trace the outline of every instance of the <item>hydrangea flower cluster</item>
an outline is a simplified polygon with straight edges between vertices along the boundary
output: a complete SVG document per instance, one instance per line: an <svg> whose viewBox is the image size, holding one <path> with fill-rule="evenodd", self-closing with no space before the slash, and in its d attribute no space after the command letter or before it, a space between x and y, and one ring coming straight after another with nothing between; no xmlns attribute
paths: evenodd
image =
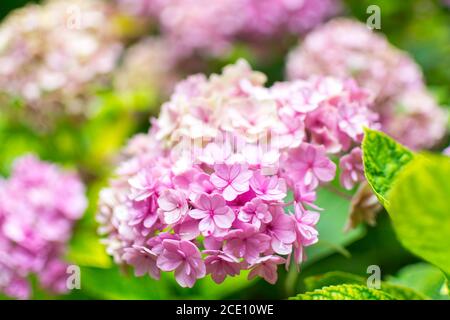
<svg viewBox="0 0 450 320"><path fill-rule="evenodd" d="M124 53L121 64L115 72L114 77L114 89L120 92L140 91L148 91L153 89L156 92L164 94L169 97L178 79L175 71L177 60L175 56L171 54L172 50L168 44L164 39L155 37L149 37L144 39L129 47Z"/></svg>
<svg viewBox="0 0 450 320"><path fill-rule="evenodd" d="M257 38L272 37L285 33L302 33L310 29L338 11L339 1L333 0L218 0L214 1L204 0L141 0L137 1L117 0L125 8L130 8L133 14L141 16L149 16L157 21L161 28L162 33L180 53L187 54L194 50L203 49L211 53L220 53L229 46L232 41L243 38Z"/></svg>
<svg viewBox="0 0 450 320"><path fill-rule="evenodd" d="M107 79L106 75L113 70L122 51L122 46L109 18L112 10L106 2L85 0L66 1L56 0L40 5L29 5L10 14L0 27L0 97L13 98L21 97L26 107L35 113L39 112L50 114L57 112L66 112L74 114L83 114L88 112L85 99L95 88L103 85Z"/></svg>
<svg viewBox="0 0 450 320"><path fill-rule="evenodd" d="M66 291L66 264L62 259L68 240L70 239L74 222L82 216L87 205L87 201L84 194L84 186L75 174L63 172L54 165L42 162L33 156L25 156L16 160L11 176L8 180L0 180L0 291L9 296L24 299L29 298L31 294L31 284L28 278L30 274L36 274L41 286L52 292L61 293Z"/></svg>
<svg viewBox="0 0 450 320"><path fill-rule="evenodd" d="M125 157L109 187L101 191L98 219L107 249L117 263L134 266L136 276L149 275L158 280L162 271L174 271L176 280L182 287L192 287L197 280L208 274L219 284L228 276L236 276L243 270L249 270L248 278L261 277L273 284L277 281L277 265L300 264L305 258L304 248L318 241L317 225L320 208L315 204L317 186L335 179L337 165L330 159L341 157L342 181L347 188L363 179L359 145L363 135L363 127L373 125L377 117L368 109L368 94L355 85L353 81L342 81L331 78L316 78L276 84L269 88L263 87L266 79L263 74L253 71L245 61L241 60L234 65L225 67L221 75L214 74L208 78L201 74L192 76L178 84L170 100L163 105L159 118L153 120L149 133L135 136L124 150Z"/></svg>
<svg viewBox="0 0 450 320"><path fill-rule="evenodd" d="M420 68L408 55L392 46L383 36L368 29L365 24L344 18L337 18L309 33L302 43L290 53L287 65L287 75L289 79L305 79L312 74L354 78L357 83L370 91L374 99L373 110L379 114L383 130L398 140L410 147L416 149L429 148L436 144L442 138L446 131L447 116L427 91Z"/></svg>

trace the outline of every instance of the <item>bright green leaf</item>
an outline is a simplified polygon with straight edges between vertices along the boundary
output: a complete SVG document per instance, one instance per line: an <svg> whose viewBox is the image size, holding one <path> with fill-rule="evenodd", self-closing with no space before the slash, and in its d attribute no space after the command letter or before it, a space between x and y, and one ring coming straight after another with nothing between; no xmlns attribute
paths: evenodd
<svg viewBox="0 0 450 320"><path fill-rule="evenodd" d="M291 300L394 300L394 298L389 294L380 290L375 289L371 289L367 287L361 285L351 284L345 284L339 285L326 287L292 297Z"/></svg>
<svg viewBox="0 0 450 320"><path fill-rule="evenodd" d="M436 265L448 275L450 271L450 203L448 198L450 194L450 158L443 156L436 156L426 155L416 157L399 175L392 188L389 195L390 206L389 211L397 235L402 244L409 250L418 256Z"/></svg>
<svg viewBox="0 0 450 320"><path fill-rule="evenodd" d="M306 251L308 259L305 263L306 266L335 252L339 252L344 255L348 255L348 253L345 249L346 246L362 237L365 232L364 226L361 225L354 229L348 232L344 231L349 211L350 201L341 195L327 189L322 188L318 192L317 205L324 208L317 226L319 233L319 242L313 246L307 247Z"/></svg>
<svg viewBox="0 0 450 320"><path fill-rule="evenodd" d="M433 299L448 299L449 295L444 295L441 291L445 284L445 275L436 267L427 263L417 263L412 265L409 265L403 268L394 276L388 277L388 281L392 283L406 286L411 288L428 296Z"/></svg>
<svg viewBox="0 0 450 320"><path fill-rule="evenodd" d="M306 290L310 291L333 285L350 284L367 285L367 279L363 277L356 275L348 273L336 271L337 272L331 272L321 275L309 277L305 279ZM400 300L419 300L428 299L427 296L410 288L406 286L385 282L381 282L381 286L380 290L389 294L394 298Z"/></svg>
<svg viewBox="0 0 450 320"><path fill-rule="evenodd" d="M166 299L170 298L169 292L167 287L168 281L163 276L161 280L153 280L148 276L136 277L132 274L126 274L120 271L118 267L114 267L110 269L87 268L81 267L81 289L82 293L102 299L112 299L125 300L129 299L142 300Z"/></svg>
<svg viewBox="0 0 450 320"><path fill-rule="evenodd" d="M255 283L255 280L247 280L248 271L241 271L240 275L233 277L227 277L223 283L218 284L213 281L210 276L208 276L198 281L198 286L200 290L200 298L205 299L221 299L225 298L229 296L233 293L242 290L247 287Z"/></svg>
<svg viewBox="0 0 450 320"><path fill-rule="evenodd" d="M363 159L365 171L365 175L369 183L380 201L385 207L389 204L387 198L388 193L394 180L401 169L414 158L413 153L406 148L396 142L385 134L374 130L366 129L364 139L362 144L363 150Z"/></svg>

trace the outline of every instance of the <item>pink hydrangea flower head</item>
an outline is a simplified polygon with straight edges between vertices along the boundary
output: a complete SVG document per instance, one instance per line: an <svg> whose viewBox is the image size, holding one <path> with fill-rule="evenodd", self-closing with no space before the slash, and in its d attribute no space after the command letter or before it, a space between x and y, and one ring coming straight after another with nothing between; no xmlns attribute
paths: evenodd
<svg viewBox="0 0 450 320"><path fill-rule="evenodd" d="M105 1L74 0L70 3L63 1L49 1L39 5L31 4L10 13L0 26L0 36L2 40L0 51L0 86L3 96L19 98L28 112L24 113L26 123L39 129L47 129L56 117L71 115L86 115L92 112L88 93L97 87L105 87L106 80L111 79L113 71L123 50L118 34L110 17L116 14L115 9ZM96 12L94 19L88 14L83 15L83 19L79 19L72 25L73 20L69 11L74 5L82 13ZM9 106L4 99L1 104ZM8 113L13 111L7 108Z"/></svg>
<svg viewBox="0 0 450 320"><path fill-rule="evenodd" d="M377 125L369 109L370 97L353 82L334 78L316 77L306 80L278 83L268 88L264 86L267 77L253 70L241 59L236 64L225 67L222 74L192 76L177 85L169 101L163 104L160 116L152 121L152 129L145 135L140 135L131 140L124 153L124 160L110 186L100 193L100 207L98 216L108 253L114 257L116 263L134 266L136 273L158 277L158 271L173 271L181 286L190 287L207 273L219 284L242 270L249 270L253 277L258 275L273 283L276 279L276 266L293 257L297 264L304 260L304 247L317 241L316 223L317 217L316 192L321 185L336 178L336 166L330 158L344 159L348 153L357 160L358 154L350 151L360 146L362 127ZM294 214L284 210L293 204L297 207ZM288 200L290 193L294 196L293 201Z"/></svg>
<svg viewBox="0 0 450 320"><path fill-rule="evenodd" d="M162 242L163 250L157 261L157 266L164 271L175 271L175 277L178 283L183 287L193 287L197 279L205 276L206 270L205 264L201 257L200 251L198 249L192 242L184 240L179 241L167 239Z"/></svg>
<svg viewBox="0 0 450 320"><path fill-rule="evenodd" d="M136 15L141 17L145 15L157 21L160 25L163 37L168 38L173 44L177 52L186 55L196 51L212 54L223 54L235 40L244 39L249 43L256 43L266 40L273 40L284 34L301 34L311 29L339 11L339 1L331 0L292 0L288 1L270 0L248 0L216 1L212 2L205 0L159 0L155 1L139 0L132 6ZM128 4L129 0L119 0L119 3Z"/></svg>
<svg viewBox="0 0 450 320"><path fill-rule="evenodd" d="M302 43L289 54L286 70L289 79L307 79L312 74L344 78L352 78L362 87L368 90L373 101L370 107L379 117L381 129L404 144L414 149L430 148L439 143L446 132L446 125L448 116L427 91L421 69L408 54L392 46L382 34L368 29L364 23L345 18L336 18L317 28L306 36ZM340 129L353 137L361 134L359 124L365 117L361 108L345 106L339 110L338 114L341 119L338 123Z"/></svg>
<svg viewBox="0 0 450 320"><path fill-rule="evenodd" d="M84 187L80 180L75 174L61 170L56 165L40 161L35 156L23 156L15 161L11 175L7 180L0 180L0 291L12 297L23 299L29 298L32 293L29 277L32 273L36 275L40 286L53 293L63 293L67 291L66 283L67 277L66 269L68 265L64 260L64 255L75 223L83 214L87 206Z"/></svg>

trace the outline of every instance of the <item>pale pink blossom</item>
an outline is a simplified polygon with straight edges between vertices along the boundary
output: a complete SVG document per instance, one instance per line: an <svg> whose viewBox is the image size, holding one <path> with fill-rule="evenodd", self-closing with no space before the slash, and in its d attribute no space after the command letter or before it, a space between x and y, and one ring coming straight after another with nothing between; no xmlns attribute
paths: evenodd
<svg viewBox="0 0 450 320"><path fill-rule="evenodd" d="M310 246L318 241L318 232L316 226L319 220L320 214L317 212L305 210L297 203L294 208L295 208L295 213L293 217L295 222L294 224L297 235L297 240L301 245L306 246Z"/></svg>
<svg viewBox="0 0 450 320"><path fill-rule="evenodd" d="M239 212L238 217L241 221L255 225L258 229L261 225L261 223L267 223L271 221L272 217L268 209L269 209L268 204L264 203L261 199L255 198L248 202L243 206Z"/></svg>
<svg viewBox="0 0 450 320"><path fill-rule="evenodd" d="M264 232L271 237L271 242L270 240L272 250L279 254L289 254L292 250L292 245L296 238L295 233L295 227L293 222L288 215L284 213L283 209L278 207L274 207L271 211L272 215L272 219L269 223L265 225Z"/></svg>
<svg viewBox="0 0 450 320"><path fill-rule="evenodd" d="M286 184L283 178L279 178L275 175L271 176L266 176L262 175L260 171L255 171L250 181L250 186L259 198L266 201L281 201L286 195L286 191L287 189Z"/></svg>
<svg viewBox="0 0 450 320"><path fill-rule="evenodd" d="M249 190L249 181L252 176L252 172L248 170L245 166L238 164L229 165L223 164L219 164L214 166L215 172L211 175L210 180L213 185L217 188L223 192L223 196L227 201L231 201L235 199L238 195L243 193Z"/></svg>
<svg viewBox="0 0 450 320"><path fill-rule="evenodd" d="M164 271L175 271L175 277L180 286L192 288L196 281L196 280L205 276L206 272L206 268L204 262L201 257L200 251L198 249L192 242L184 240L179 241L167 239L162 242L163 250L157 261L157 267Z"/></svg>
<svg viewBox="0 0 450 320"><path fill-rule="evenodd" d="M444 155L450 156L450 146L446 148L443 152Z"/></svg>
<svg viewBox="0 0 450 320"><path fill-rule="evenodd" d="M362 152L359 147L353 149L350 153L342 157L340 160L339 166L341 170L340 180L342 185L347 189L352 189L356 183L364 181L364 168L362 160Z"/></svg>
<svg viewBox="0 0 450 320"><path fill-rule="evenodd" d="M297 181L301 181L306 185L317 186L319 182L330 182L334 177L336 169L336 165L326 156L324 148L320 146L318 147L311 144L304 143L299 147L291 150L288 155L286 166L286 170L292 178Z"/></svg>
<svg viewBox="0 0 450 320"><path fill-rule="evenodd" d="M316 188L313 188L309 185L305 185L303 182L299 182L294 185L294 200L303 207L305 205L307 205L317 210L322 210L322 209L313 203L317 200L317 195L315 189Z"/></svg>
<svg viewBox="0 0 450 320"><path fill-rule="evenodd" d="M189 214L192 218L201 220L199 224L199 229L205 236L217 233L223 233L223 230L230 228L235 218L235 214L226 204L225 200L221 195L217 194L207 195L209 194L201 194L195 201L194 205L196 209L189 211Z"/></svg>
<svg viewBox="0 0 450 320"><path fill-rule="evenodd" d="M132 248L126 248L124 253L123 258L128 264L134 266L134 274L138 277L143 276L147 274L155 279L160 279L160 271L156 264L157 255L153 252L147 248L143 246L134 245Z"/></svg>
<svg viewBox="0 0 450 320"><path fill-rule="evenodd" d="M224 252L217 250L206 250L202 253L209 255L205 258L206 270L206 274L211 274L211 278L217 283L219 284L223 282L228 275L232 277L240 274L241 264L237 258Z"/></svg>
<svg viewBox="0 0 450 320"><path fill-rule="evenodd" d="M173 224L179 221L187 214L188 210L188 205L184 194L180 191L168 189L162 192L159 196L157 201L159 207L158 212L161 217L162 222L166 224Z"/></svg>
<svg viewBox="0 0 450 320"><path fill-rule="evenodd" d="M240 258L244 258L244 260L251 264L257 261L260 254L265 251L269 248L271 238L267 235L259 232L257 228L251 225L247 225L240 229L230 231L225 237L227 240L223 248L225 252L233 256Z"/></svg>
<svg viewBox="0 0 450 320"><path fill-rule="evenodd" d="M416 149L431 148L441 141L446 132L448 114L428 92L420 67L407 53L400 50L391 45L383 34L369 29L364 23L346 18L336 18L319 27L307 35L301 42L288 56L286 72L289 79L307 79L313 74L324 76L332 76L342 78L352 78L362 87L367 89L373 101L369 108L378 115L381 129L410 148ZM336 118L339 129L354 137L361 134L361 128L360 123L368 120L364 110L356 107L346 105L340 109ZM331 137L319 135L322 139Z"/></svg>
<svg viewBox="0 0 450 320"><path fill-rule="evenodd" d="M257 276L259 276L263 278L271 284L275 284L278 278L277 269L277 265L285 263L285 259L279 256L271 255L273 256L268 256L262 257L256 260L254 265L248 276L249 281Z"/></svg>

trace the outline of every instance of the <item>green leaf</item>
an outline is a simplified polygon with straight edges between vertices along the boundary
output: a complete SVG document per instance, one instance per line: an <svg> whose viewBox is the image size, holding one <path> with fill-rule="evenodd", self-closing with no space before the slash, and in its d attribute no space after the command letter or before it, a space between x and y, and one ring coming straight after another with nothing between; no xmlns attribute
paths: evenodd
<svg viewBox="0 0 450 320"><path fill-rule="evenodd" d="M367 284L367 279L357 275L336 271L335 272L331 272L321 275L309 277L305 279L306 290L310 291L333 285L350 284L354 284L366 286ZM382 281L380 290L391 295L394 298L400 300L419 300L428 299L427 296L406 286L386 282Z"/></svg>
<svg viewBox="0 0 450 320"><path fill-rule="evenodd" d="M290 298L290 300L394 300L394 298L389 294L383 291L375 289L371 289L361 285L351 284L341 284L343 285L330 286L310 292L298 295L294 297Z"/></svg>
<svg viewBox="0 0 450 320"><path fill-rule="evenodd" d="M341 252L345 257L349 255L345 248L349 244L363 237L365 233L365 228L361 225L354 229L348 232L344 232L350 205L350 201L343 196L327 189L322 188L318 190L317 205L324 208L317 226L319 233L319 242L305 249L308 259L303 266L309 265L335 252Z"/></svg>
<svg viewBox="0 0 450 320"><path fill-rule="evenodd" d="M427 261L437 266L449 276L450 272L450 203L448 198L450 194L450 158L443 156L422 155L415 158L400 174L395 182L389 195L390 205L388 210L392 220L395 231L400 241L408 250Z"/></svg>
<svg viewBox="0 0 450 320"><path fill-rule="evenodd" d="M414 158L413 153L403 146L399 144L382 132L366 129L364 139L362 144L364 168L366 178L380 201L386 208L389 204L387 199L389 191L394 180L401 169Z"/></svg>
<svg viewBox="0 0 450 320"><path fill-rule="evenodd" d="M94 296L99 299L114 299L125 300L129 299L142 300L167 299L171 297L167 285L170 282L162 275L162 280L153 280L148 276L136 277L132 274L126 274L120 271L118 267L114 267L110 269L101 269L95 268L81 267L81 292L89 296Z"/></svg>
<svg viewBox="0 0 450 320"><path fill-rule="evenodd" d="M247 280L248 271L241 271L240 275L233 277L227 277L223 283L218 284L213 281L210 276L199 280L198 285L200 291L199 298L206 299L221 299L229 297L233 293L241 290L254 284L258 280Z"/></svg>
<svg viewBox="0 0 450 320"><path fill-rule="evenodd" d="M442 291L445 285L446 280L444 274L436 267L427 263L417 263L405 267L400 270L397 275L388 277L388 281L392 283L407 286L433 299L449 299L448 294L444 294Z"/></svg>

